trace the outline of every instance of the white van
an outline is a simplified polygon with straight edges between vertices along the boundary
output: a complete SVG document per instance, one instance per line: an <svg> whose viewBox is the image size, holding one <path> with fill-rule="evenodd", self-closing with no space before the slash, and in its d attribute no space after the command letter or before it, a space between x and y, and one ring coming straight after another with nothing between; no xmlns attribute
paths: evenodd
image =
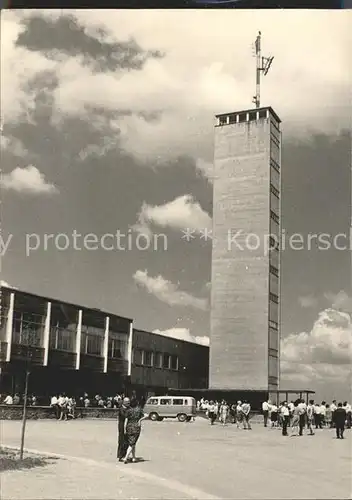
<svg viewBox="0 0 352 500"><path fill-rule="evenodd" d="M196 414L196 402L193 397L183 396L155 396L148 398L143 410L145 414L149 416L150 420L155 421L160 421L166 418L177 418L181 422L190 421Z"/></svg>

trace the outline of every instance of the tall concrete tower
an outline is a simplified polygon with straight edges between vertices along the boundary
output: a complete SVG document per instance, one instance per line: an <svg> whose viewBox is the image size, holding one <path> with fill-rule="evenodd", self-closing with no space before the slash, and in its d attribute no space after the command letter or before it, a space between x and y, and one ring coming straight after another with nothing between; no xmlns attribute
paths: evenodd
<svg viewBox="0 0 352 500"><path fill-rule="evenodd" d="M279 387L280 333L280 239L281 212L280 207L281 183L281 121L271 107L254 109L218 115L215 130L214 179L213 190L213 228L210 357L210 388L219 389L274 391Z"/></svg>

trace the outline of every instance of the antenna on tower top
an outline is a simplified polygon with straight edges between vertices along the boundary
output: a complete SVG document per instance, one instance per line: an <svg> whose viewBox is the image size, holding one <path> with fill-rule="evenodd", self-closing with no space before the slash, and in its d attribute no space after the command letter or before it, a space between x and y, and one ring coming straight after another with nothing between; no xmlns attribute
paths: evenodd
<svg viewBox="0 0 352 500"><path fill-rule="evenodd" d="M256 108L260 108L260 94L261 72L265 76L268 72L271 66L274 57L262 57L261 52L261 31L259 31L255 43L256 68L256 94L253 98L253 103L255 104Z"/></svg>

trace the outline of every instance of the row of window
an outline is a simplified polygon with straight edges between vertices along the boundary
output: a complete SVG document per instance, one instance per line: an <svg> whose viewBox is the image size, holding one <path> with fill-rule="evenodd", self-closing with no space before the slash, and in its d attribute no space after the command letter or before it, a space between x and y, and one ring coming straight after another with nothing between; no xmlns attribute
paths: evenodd
<svg viewBox="0 0 352 500"><path fill-rule="evenodd" d="M257 116L257 111L243 112L244 113L233 114L221 116L219 118L219 125L222 125L238 123L243 123L247 121L255 121L259 119L267 118L267 110L260 110Z"/></svg>
<svg viewBox="0 0 352 500"><path fill-rule="evenodd" d="M278 295L275 294L271 292L269 294L270 301L271 301L277 304L279 303L279 299Z"/></svg>
<svg viewBox="0 0 352 500"><path fill-rule="evenodd" d="M278 147L280 147L280 142L274 133L271 133L271 142L272 140L274 144Z"/></svg>
<svg viewBox="0 0 352 500"><path fill-rule="evenodd" d="M269 269L271 274L272 274L277 277L279 277L279 272L278 268L272 265L270 265Z"/></svg>
<svg viewBox="0 0 352 500"><path fill-rule="evenodd" d="M280 220L278 215L272 210L270 210L270 218L275 222L278 224L279 224Z"/></svg>
<svg viewBox="0 0 352 500"><path fill-rule="evenodd" d="M277 322L273 320L269 320L269 324L270 328L274 329L272 330L276 330L278 331L279 326L278 322Z"/></svg>
<svg viewBox="0 0 352 500"><path fill-rule="evenodd" d="M280 173L280 167L279 163L277 163L272 157L270 160L270 164L273 169L276 170L277 173Z"/></svg>
<svg viewBox="0 0 352 500"><path fill-rule="evenodd" d="M167 353L156 352L147 350L133 349L132 358L134 364L139 365L150 367L160 368L164 369L177 370L179 369L179 361L177 355L171 355Z"/></svg>
<svg viewBox="0 0 352 500"><path fill-rule="evenodd" d="M269 239L270 247L270 248L275 250L279 251L279 245L278 241L276 241L271 235Z"/></svg>
<svg viewBox="0 0 352 500"><path fill-rule="evenodd" d="M271 183L270 185L270 189L271 193L275 195L279 200L280 198L280 194L279 190L275 188Z"/></svg>

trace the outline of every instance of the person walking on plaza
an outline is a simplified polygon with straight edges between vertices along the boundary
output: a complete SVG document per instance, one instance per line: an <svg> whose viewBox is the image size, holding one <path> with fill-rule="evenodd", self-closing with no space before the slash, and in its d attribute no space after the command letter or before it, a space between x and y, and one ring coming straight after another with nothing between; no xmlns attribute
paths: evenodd
<svg viewBox="0 0 352 500"><path fill-rule="evenodd" d="M137 399L133 397L130 402L130 407L127 409L126 414L124 426L124 433L126 437L127 441L128 447L126 454L124 458L124 463L127 464L132 455L132 463L136 462L136 445L139 439L141 432L141 422L147 418L142 409Z"/></svg>
<svg viewBox="0 0 352 500"><path fill-rule="evenodd" d="M237 404L233 403L230 408L230 413L232 420L232 424L235 424L236 422L236 405Z"/></svg>
<svg viewBox="0 0 352 500"><path fill-rule="evenodd" d="M243 429L250 430L251 430L250 419L250 415L251 407L248 401L244 401L243 405L242 403L243 422Z"/></svg>
<svg viewBox="0 0 352 500"><path fill-rule="evenodd" d="M351 429L352 413L352 407L346 400L343 404L343 408L345 409L346 413L346 417L347 429Z"/></svg>
<svg viewBox="0 0 352 500"><path fill-rule="evenodd" d="M219 419L221 423L222 421L223 426L225 425L227 420L229 411L229 407L225 401L223 400L220 407L220 415Z"/></svg>
<svg viewBox="0 0 352 500"><path fill-rule="evenodd" d="M270 406L268 401L264 401L262 404L262 411L264 419L264 427L267 427L268 418L269 416Z"/></svg>
<svg viewBox="0 0 352 500"><path fill-rule="evenodd" d="M271 428L277 427L278 423L278 408L276 404L274 403L272 403L270 408L270 412Z"/></svg>
<svg viewBox="0 0 352 500"><path fill-rule="evenodd" d="M343 436L345 428L346 416L346 411L343 407L342 403L338 403L338 405L335 411L334 412L334 423L336 430L336 435L337 439L344 439L344 436Z"/></svg>
<svg viewBox="0 0 352 500"><path fill-rule="evenodd" d="M283 436L287 436L288 435L287 430L290 419L290 413L288 405L286 401L285 401L282 406L281 408L282 428L282 434Z"/></svg>
<svg viewBox="0 0 352 500"><path fill-rule="evenodd" d="M335 426L335 418L334 420L335 415L334 415L337 408L336 401L337 400L333 400L330 406L331 415L331 419L330 428L334 428Z"/></svg>
<svg viewBox="0 0 352 500"><path fill-rule="evenodd" d="M309 431L309 435L314 435L313 426L314 414L315 408L314 404L314 400L310 400L306 410L307 422L307 427Z"/></svg>
<svg viewBox="0 0 352 500"><path fill-rule="evenodd" d="M297 400L294 404L294 407L292 415L291 430L290 437L296 436L298 435L300 419L300 410L298 407L298 402Z"/></svg>
<svg viewBox="0 0 352 500"><path fill-rule="evenodd" d="M301 436L303 435L303 431L305 427L306 421L306 416L307 406L303 399L301 399L298 404L299 414L299 435Z"/></svg>
<svg viewBox="0 0 352 500"><path fill-rule="evenodd" d="M314 421L315 429L323 428L322 427L322 418L321 405L317 403L314 406Z"/></svg>
<svg viewBox="0 0 352 500"><path fill-rule="evenodd" d="M214 425L215 420L216 420L217 415L216 411L216 407L213 401L210 401L208 408L208 417L211 425Z"/></svg>
<svg viewBox="0 0 352 500"><path fill-rule="evenodd" d="M236 412L236 420L237 428L240 428L240 424L242 423L244 417L243 412L242 403L241 401L237 401Z"/></svg>
<svg viewBox="0 0 352 500"><path fill-rule="evenodd" d="M329 404L325 404L325 411L324 426L328 428L332 428L332 414L331 409Z"/></svg>
<svg viewBox="0 0 352 500"><path fill-rule="evenodd" d="M130 399L126 397L120 404L118 408L118 440L117 453L117 457L119 461L123 461L124 457L126 456L128 446L127 441L125 434L125 425L126 415L128 410L130 406Z"/></svg>

